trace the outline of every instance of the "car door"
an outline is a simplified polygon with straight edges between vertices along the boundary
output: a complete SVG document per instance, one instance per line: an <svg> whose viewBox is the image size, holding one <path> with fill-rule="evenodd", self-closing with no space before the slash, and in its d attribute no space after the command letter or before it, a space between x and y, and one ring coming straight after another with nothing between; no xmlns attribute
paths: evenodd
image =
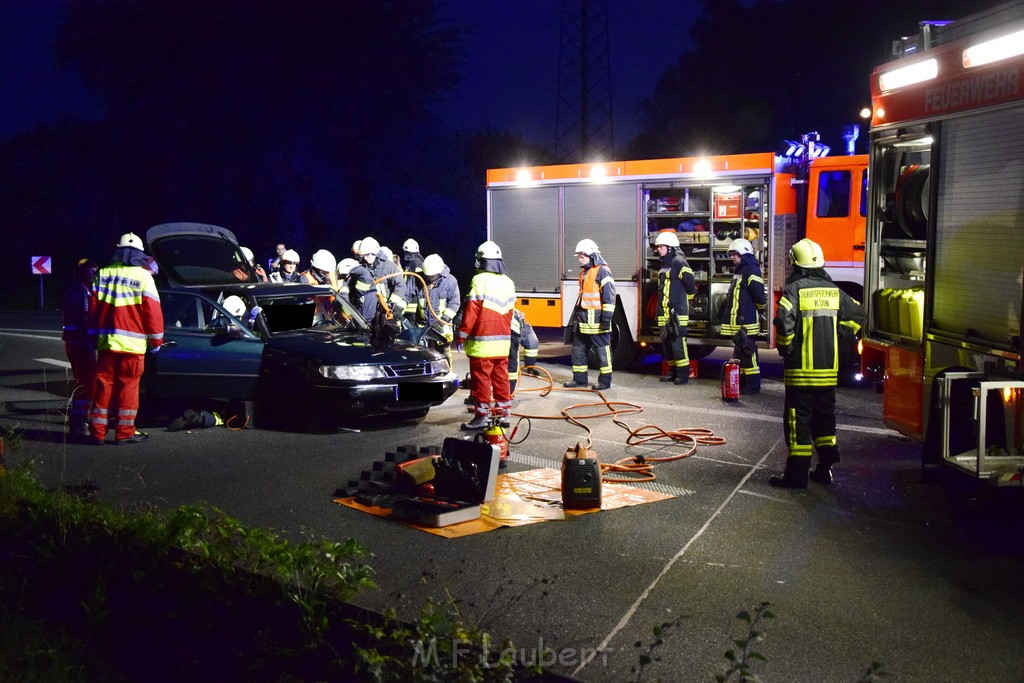
<svg viewBox="0 0 1024 683"><path fill-rule="evenodd" d="M262 339L229 314L219 305L203 295L187 291L164 290L160 292L165 328L163 345L159 352L147 355L145 384L148 395L163 397L250 399L255 393L265 343Z"/></svg>

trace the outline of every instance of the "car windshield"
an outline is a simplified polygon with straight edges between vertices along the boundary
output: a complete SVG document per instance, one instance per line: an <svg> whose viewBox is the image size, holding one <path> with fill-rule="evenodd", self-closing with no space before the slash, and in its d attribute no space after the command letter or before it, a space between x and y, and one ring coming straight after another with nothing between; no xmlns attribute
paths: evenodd
<svg viewBox="0 0 1024 683"><path fill-rule="evenodd" d="M360 330L368 329L368 325L356 310L343 298L329 294L322 296L289 296L261 297L257 295L257 299L270 332L275 333L312 328Z"/></svg>
<svg viewBox="0 0 1024 683"><path fill-rule="evenodd" d="M236 244L225 238L212 238L207 235L178 235L171 239L157 240L153 246L155 258L167 275L176 282L192 285L219 285L236 283L249 280L250 274L241 262L241 254Z"/></svg>

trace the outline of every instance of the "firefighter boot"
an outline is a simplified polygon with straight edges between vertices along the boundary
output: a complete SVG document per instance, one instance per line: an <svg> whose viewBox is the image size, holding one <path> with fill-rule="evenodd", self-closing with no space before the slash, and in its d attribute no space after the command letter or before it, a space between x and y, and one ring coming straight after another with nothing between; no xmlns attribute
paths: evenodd
<svg viewBox="0 0 1024 683"><path fill-rule="evenodd" d="M781 477L776 475L771 476L769 480L770 485L774 487L787 488L807 488L810 465L810 458L799 456L788 456L784 472Z"/></svg>
<svg viewBox="0 0 1024 683"><path fill-rule="evenodd" d="M473 419L470 422L461 424L461 429L467 431L473 431L482 429L488 426L489 422L489 417L486 412L482 413L477 412Z"/></svg>
<svg viewBox="0 0 1024 683"><path fill-rule="evenodd" d="M831 466L840 460L838 449L834 446L824 446L818 448L818 456L816 465L813 471L809 475L810 480L825 485L831 485L833 481Z"/></svg>
<svg viewBox="0 0 1024 683"><path fill-rule="evenodd" d="M757 374L745 375L741 375L740 393L744 395L760 394L761 384L761 377L759 373Z"/></svg>
<svg viewBox="0 0 1024 683"><path fill-rule="evenodd" d="M612 380L612 373L602 373L604 374L599 374L597 383L592 386L592 389L597 390L607 390L611 388Z"/></svg>
<svg viewBox="0 0 1024 683"><path fill-rule="evenodd" d="M563 387L568 388L586 388L588 384L587 374L574 372L573 375L573 379L567 382L563 383Z"/></svg>
<svg viewBox="0 0 1024 683"><path fill-rule="evenodd" d="M675 370L673 370L668 374L660 377L659 382L667 383L671 382L675 382L677 378L677 374Z"/></svg>

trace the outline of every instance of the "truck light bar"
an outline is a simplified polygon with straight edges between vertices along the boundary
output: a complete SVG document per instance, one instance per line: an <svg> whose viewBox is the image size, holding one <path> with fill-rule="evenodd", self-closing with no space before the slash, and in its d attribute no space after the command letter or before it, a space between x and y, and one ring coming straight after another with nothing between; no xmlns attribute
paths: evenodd
<svg viewBox="0 0 1024 683"><path fill-rule="evenodd" d="M1024 30L1016 32L993 39L965 49L962 54L962 64L965 69L983 65L1024 54Z"/></svg>
<svg viewBox="0 0 1024 683"><path fill-rule="evenodd" d="M879 77L879 87L883 92L934 79L938 73L938 63L936 59L932 58L882 73Z"/></svg>

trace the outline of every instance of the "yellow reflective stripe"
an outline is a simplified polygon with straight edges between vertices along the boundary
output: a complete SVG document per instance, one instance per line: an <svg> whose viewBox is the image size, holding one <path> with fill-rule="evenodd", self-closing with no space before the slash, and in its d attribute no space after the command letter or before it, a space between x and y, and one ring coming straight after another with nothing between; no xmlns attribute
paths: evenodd
<svg viewBox="0 0 1024 683"><path fill-rule="evenodd" d="M816 447L829 446L835 446L837 441L835 434L830 436L825 436L819 437L814 440L814 444Z"/></svg>

